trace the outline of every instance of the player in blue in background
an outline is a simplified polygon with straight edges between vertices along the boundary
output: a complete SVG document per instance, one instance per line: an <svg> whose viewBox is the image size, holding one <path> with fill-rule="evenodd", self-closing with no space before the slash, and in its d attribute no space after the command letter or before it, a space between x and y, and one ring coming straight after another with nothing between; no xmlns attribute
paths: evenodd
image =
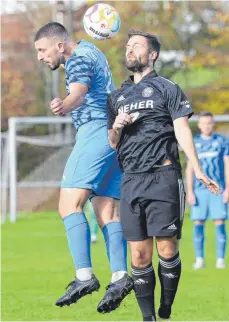
<svg viewBox="0 0 229 322"><path fill-rule="evenodd" d="M126 243L123 238L122 228L119 221L118 206L118 200L120 196L120 188L121 174L118 165L115 152L109 145L107 134L106 108L107 96L114 88L111 72L106 58L102 52L91 43L84 40L75 43L69 36L64 26L54 21L45 25L37 31L35 38L35 46L38 60L47 64L52 71L63 65L65 69L67 94L66 99L54 98L50 105L52 112L57 115L65 115L70 112L77 132L77 138L76 143L65 167L61 187L59 205L59 211L65 227L70 250L76 271L76 279L70 283L67 292L56 302L57 306L69 305L76 302L82 297L99 289L100 285L93 273L90 250L90 231L88 223L82 208L88 199L92 197L92 202L98 221L103 233L105 241L112 274L111 282L108 286L105 296L99 304L97 310L101 312L109 312L117 308L125 296L130 292L133 287L132 279L127 275L126 250Z"/></svg>
<svg viewBox="0 0 229 322"><path fill-rule="evenodd" d="M201 133L194 138L195 145L200 163L203 170L208 176L210 178L220 184L219 185L224 194L215 195L211 194L207 188L198 180L194 176L193 171L189 162L188 163L186 171L187 181L187 200L191 208L191 218L194 222L194 242L196 257L196 261L193 266L194 269L199 269L204 267L204 239L205 241L204 226L205 222L208 217L214 221L216 228L216 246L217 254L216 268L225 268L225 254L227 237L225 225L225 221L228 216L229 186L229 139L217 133L213 133L214 125L213 115L209 112L201 112L198 125Z"/></svg>

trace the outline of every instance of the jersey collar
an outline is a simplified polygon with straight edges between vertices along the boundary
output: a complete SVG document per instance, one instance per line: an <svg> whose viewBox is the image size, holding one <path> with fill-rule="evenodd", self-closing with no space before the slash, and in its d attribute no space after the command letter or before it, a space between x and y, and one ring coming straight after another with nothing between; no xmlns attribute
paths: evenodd
<svg viewBox="0 0 229 322"><path fill-rule="evenodd" d="M157 71L152 70L154 71L152 71L144 76L140 82L139 83L143 80L150 78L156 77L158 76L156 72ZM128 80L129 82L134 83L134 75L131 75Z"/></svg>
<svg viewBox="0 0 229 322"><path fill-rule="evenodd" d="M202 134L200 134L201 139L206 141L210 141L210 140L214 139L215 135L214 131L211 136L207 138L208 137L206 137Z"/></svg>

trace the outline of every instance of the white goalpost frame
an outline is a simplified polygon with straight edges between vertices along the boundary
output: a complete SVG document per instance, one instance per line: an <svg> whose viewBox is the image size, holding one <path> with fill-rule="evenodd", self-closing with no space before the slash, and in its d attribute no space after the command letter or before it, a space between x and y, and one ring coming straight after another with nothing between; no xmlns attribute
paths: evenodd
<svg viewBox="0 0 229 322"><path fill-rule="evenodd" d="M2 150L1 149L2 154L2 158L1 181L1 223L4 223L6 219L7 209L8 194L7 192L9 173L9 153L8 148L9 150L9 142L8 144L9 139L7 133L6 135L1 135L1 139L5 139L5 144L4 146L5 147L1 146Z"/></svg>
<svg viewBox="0 0 229 322"><path fill-rule="evenodd" d="M56 124L71 124L72 122L71 117L15 117L11 117L8 121L8 126L9 124L8 131L9 131L8 148L9 158L8 156L9 164L9 187L10 191L9 196L10 196L9 211L9 218L10 222L15 223L17 218L17 149L16 142L17 124L51 124L49 123ZM225 115L214 115L214 119L216 123L229 122L229 114ZM193 123L198 121L198 116L193 116L189 121Z"/></svg>
<svg viewBox="0 0 229 322"><path fill-rule="evenodd" d="M22 117L18 118L16 117L12 117L8 119L9 142L9 179L10 177L9 186L10 191L9 196L10 196L9 211L9 218L12 223L16 222L17 208L17 158L16 135L16 127L17 123L32 124L71 124L72 122L71 117Z"/></svg>

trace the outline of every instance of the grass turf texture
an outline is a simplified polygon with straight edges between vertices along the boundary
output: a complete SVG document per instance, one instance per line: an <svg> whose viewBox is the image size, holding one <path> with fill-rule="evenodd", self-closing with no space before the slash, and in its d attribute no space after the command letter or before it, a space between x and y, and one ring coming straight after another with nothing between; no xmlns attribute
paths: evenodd
<svg viewBox="0 0 229 322"><path fill-rule="evenodd" d="M64 287L74 278L75 273L67 244L63 225L57 213L41 213L43 214L25 215L18 219L16 224L5 223L2 227L2 321L137 321L141 321L141 315L133 293L125 299L120 308L109 314L102 315L96 312L97 304L103 296L105 286L109 283L110 277L109 267L102 236L100 233L98 243L92 245L92 254L94 270L101 283L100 291L87 296L69 307L59 308L53 304L65 291ZM229 293L228 270L229 266L227 250L227 268L223 270L215 270L215 232L213 223L209 222L206 228L206 269L194 272L191 267L194 260L192 240L192 224L186 214L180 252L181 254L183 270L180 285L173 309L172 321L204 321L208 320L215 321L229 320ZM157 278L156 309L159 303L159 282ZM155 271L157 271L157 258L155 255L154 262Z"/></svg>

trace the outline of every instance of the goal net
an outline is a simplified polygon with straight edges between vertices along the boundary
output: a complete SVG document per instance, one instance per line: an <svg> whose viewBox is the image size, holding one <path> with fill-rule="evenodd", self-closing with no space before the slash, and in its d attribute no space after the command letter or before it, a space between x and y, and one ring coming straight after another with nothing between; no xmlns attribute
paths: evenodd
<svg viewBox="0 0 229 322"><path fill-rule="evenodd" d="M11 222L15 222L18 215L25 213L44 210L45 204L48 208L48 204L51 198L57 199L61 179L65 164L75 142L75 136L76 132L74 128L70 117L23 117L19 118L10 118L9 123L8 132L1 135L1 146L2 150L1 159L1 221L4 222L8 215Z"/></svg>
<svg viewBox="0 0 229 322"><path fill-rule="evenodd" d="M59 188L65 164L72 150L75 140L75 136L76 132L74 128L70 117L19 117L9 119L9 123L8 132L1 135L1 204L1 221L2 223L7 219L14 223L19 215L26 213L32 213L51 210L57 210L59 192ZM218 115L214 116L216 124L216 131L229 137L229 115ZM190 120L192 129L194 136L197 132L197 116L193 116ZM185 158L183 152L181 152L181 162L184 170L185 164Z"/></svg>

